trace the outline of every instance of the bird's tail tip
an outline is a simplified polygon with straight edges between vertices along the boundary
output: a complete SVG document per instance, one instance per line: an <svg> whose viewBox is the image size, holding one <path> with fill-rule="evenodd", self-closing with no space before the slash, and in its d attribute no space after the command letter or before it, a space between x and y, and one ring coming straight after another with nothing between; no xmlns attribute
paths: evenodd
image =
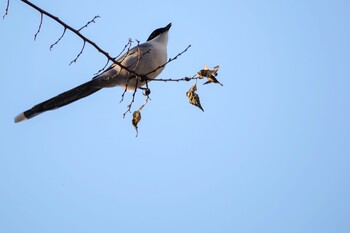
<svg viewBox="0 0 350 233"><path fill-rule="evenodd" d="M14 122L17 123L23 121L27 119L24 114L25 113L21 113L19 114L15 117Z"/></svg>

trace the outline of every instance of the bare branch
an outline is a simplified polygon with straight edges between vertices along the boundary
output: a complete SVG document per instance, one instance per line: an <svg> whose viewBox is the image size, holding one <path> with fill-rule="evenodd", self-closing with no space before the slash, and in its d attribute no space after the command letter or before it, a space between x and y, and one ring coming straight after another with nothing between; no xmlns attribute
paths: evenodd
<svg viewBox="0 0 350 233"><path fill-rule="evenodd" d="M61 20L59 18L44 10L32 3L27 0L20 0L30 6L41 13L52 19L61 25L65 28L72 32L82 39L84 42L89 44L93 47L99 52L103 54L105 56L111 61L119 66L123 69L124 69L138 77L142 76L141 75L136 73L136 72L131 70L127 67L124 66L124 65L117 61L106 52L102 49L94 42L89 39L83 35L77 30L67 24Z"/></svg>
<svg viewBox="0 0 350 233"><path fill-rule="evenodd" d="M37 36L39 33L40 32L43 20L43 13L41 13L40 22L38 29L34 36L34 40L36 40Z"/></svg>
<svg viewBox="0 0 350 233"><path fill-rule="evenodd" d="M169 82L167 81L174 82L187 81L194 80L198 79L197 75L195 75L191 77L187 77L176 79L169 78L167 79L154 79L151 81L158 81Z"/></svg>
<svg viewBox="0 0 350 233"><path fill-rule="evenodd" d="M95 16L94 17L94 18L86 23L85 25L78 30L79 32L83 29L87 27L88 27L89 24L94 23L95 23L95 19L100 18L102 18L98 15L97 15Z"/></svg>
<svg viewBox="0 0 350 233"><path fill-rule="evenodd" d="M169 60L167 62L153 70L154 71L151 71L144 75L145 76L147 76L152 73L156 71L161 68L165 67L166 65L174 60L175 60L184 53L192 46L190 45L188 45L186 49L179 53L174 57L173 58L169 58Z"/></svg>
<svg viewBox="0 0 350 233"><path fill-rule="evenodd" d="M64 27L64 30L62 34L58 39L57 41L53 43L50 47L50 50L52 50L52 49L63 37L64 36L67 29L68 28ZM85 25L78 30L79 31L81 31L83 28L88 27L89 24L91 23L95 23L95 19L100 18L101 18L101 17L97 15L98 16L95 16L92 20L88 21ZM77 59L75 59L74 61L75 63ZM85 46L85 41L84 44L83 46ZM81 53L80 53L78 57L79 57ZM107 65L103 68L104 69ZM69 63L72 64L72 63L73 62ZM108 62L107 63L108 65Z"/></svg>
<svg viewBox="0 0 350 233"><path fill-rule="evenodd" d="M99 70L93 75L95 76L99 74L103 71L104 71L108 64L109 64L109 60L107 58L107 61L105 65Z"/></svg>
<svg viewBox="0 0 350 233"><path fill-rule="evenodd" d="M64 28L64 30L62 34L57 41L50 46L50 49L51 51L53 47L57 44L58 44L58 42L62 39L65 34L66 30L66 28Z"/></svg>
<svg viewBox="0 0 350 233"><path fill-rule="evenodd" d="M76 63L77 60L83 52L83 51L85 47L86 41L84 41L83 45L80 52L78 54L75 59L71 61L69 65L73 64L71 63Z"/></svg>
<svg viewBox="0 0 350 233"><path fill-rule="evenodd" d="M5 18L8 14L10 4L10 0L7 0L7 4L4 15L3 14L3 19L5 19Z"/></svg>

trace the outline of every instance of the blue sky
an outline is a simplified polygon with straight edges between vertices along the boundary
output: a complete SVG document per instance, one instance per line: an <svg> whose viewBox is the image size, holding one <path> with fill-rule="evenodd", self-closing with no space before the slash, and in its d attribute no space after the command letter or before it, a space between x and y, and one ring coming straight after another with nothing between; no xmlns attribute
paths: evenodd
<svg viewBox="0 0 350 233"><path fill-rule="evenodd" d="M131 2L103 1L35 1L38 5L78 29L95 15L102 17L82 32L111 54L117 55L129 38L145 41L153 29L173 23L169 36L168 53L171 58L191 44L191 48L177 60L167 65L160 78L180 78L193 75L205 65L211 66L220 65L218 79L225 85L197 85L204 113L188 103L185 94L193 83L151 83L151 101L143 110L137 139L131 121L131 115L122 116L131 97L120 103L122 90L118 88L107 89L58 110L49 112L19 124L12 123L14 116L38 103L88 80L105 64L105 58L88 45L76 64L68 65L81 49L82 41L69 32L51 52L48 47L60 36L63 28L46 17L37 40L33 40L40 18L39 14L21 2L12 0L8 16L0 22L2 60L0 72L2 83L0 99L2 108L0 119L2 135L0 154L0 232L202 232L350 232L350 113L349 109L350 89L350 3L346 1L191 1L167 3L163 1ZM144 97L138 96L135 106L142 104ZM0 8L5 10L6 2L2 0Z"/></svg>

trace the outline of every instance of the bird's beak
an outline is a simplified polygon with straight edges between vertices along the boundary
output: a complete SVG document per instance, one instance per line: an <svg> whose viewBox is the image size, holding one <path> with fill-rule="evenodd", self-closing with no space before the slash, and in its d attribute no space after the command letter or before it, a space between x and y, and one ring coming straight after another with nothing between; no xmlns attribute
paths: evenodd
<svg viewBox="0 0 350 233"><path fill-rule="evenodd" d="M164 31L167 31L171 28L172 24L173 23L169 23L165 28L164 26Z"/></svg>

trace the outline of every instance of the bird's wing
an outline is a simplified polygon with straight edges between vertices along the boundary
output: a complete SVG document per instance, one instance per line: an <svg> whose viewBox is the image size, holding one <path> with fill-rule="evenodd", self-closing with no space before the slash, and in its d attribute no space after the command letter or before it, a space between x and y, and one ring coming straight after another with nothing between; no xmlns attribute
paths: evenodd
<svg viewBox="0 0 350 233"><path fill-rule="evenodd" d="M131 70L136 70L137 66L143 55L150 52L151 48L151 47L148 43L144 43L134 47L128 51L118 58L117 62L130 69ZM94 79L98 78L103 79L110 78L116 75L122 69L115 63L114 63L108 67L103 73L92 78Z"/></svg>

